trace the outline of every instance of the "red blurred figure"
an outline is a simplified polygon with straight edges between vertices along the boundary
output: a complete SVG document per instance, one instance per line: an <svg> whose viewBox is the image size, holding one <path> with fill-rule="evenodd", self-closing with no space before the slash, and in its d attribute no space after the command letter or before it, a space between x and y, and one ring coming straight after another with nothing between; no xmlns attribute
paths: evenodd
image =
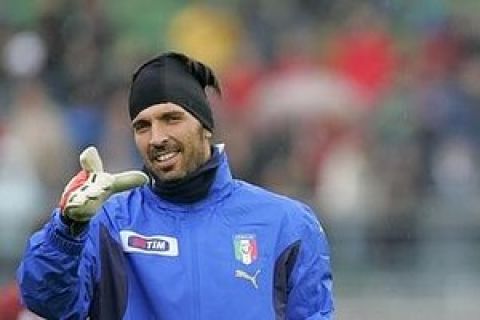
<svg viewBox="0 0 480 320"><path fill-rule="evenodd" d="M19 292L16 283L12 281L0 289L0 320L37 320L42 319L26 309L22 305L19 296Z"/></svg>
<svg viewBox="0 0 480 320"><path fill-rule="evenodd" d="M17 320L20 313L23 309L21 305L20 300L18 297L18 290L15 282L11 282L4 287L0 289L0 320Z"/></svg>

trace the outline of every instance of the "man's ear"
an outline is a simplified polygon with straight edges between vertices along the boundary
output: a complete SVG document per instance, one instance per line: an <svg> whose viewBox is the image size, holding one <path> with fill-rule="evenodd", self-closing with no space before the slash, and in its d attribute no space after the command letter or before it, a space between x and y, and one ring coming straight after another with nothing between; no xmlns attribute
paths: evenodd
<svg viewBox="0 0 480 320"><path fill-rule="evenodd" d="M208 130L204 129L204 137L208 139L210 139L212 137L212 133Z"/></svg>

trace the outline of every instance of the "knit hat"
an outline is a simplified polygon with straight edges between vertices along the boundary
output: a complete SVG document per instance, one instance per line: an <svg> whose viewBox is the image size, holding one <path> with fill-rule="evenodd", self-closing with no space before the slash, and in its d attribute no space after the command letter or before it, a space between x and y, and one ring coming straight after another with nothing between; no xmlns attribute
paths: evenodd
<svg viewBox="0 0 480 320"><path fill-rule="evenodd" d="M203 126L211 132L214 127L214 122L211 109L206 95L205 88L210 85L220 94L219 84L212 70L207 66L182 54L173 52L169 52L158 56L142 64L136 71L133 76L130 89L129 102L129 109L130 119L132 120L143 110L153 105L163 103L174 103L180 106L196 117Z"/></svg>

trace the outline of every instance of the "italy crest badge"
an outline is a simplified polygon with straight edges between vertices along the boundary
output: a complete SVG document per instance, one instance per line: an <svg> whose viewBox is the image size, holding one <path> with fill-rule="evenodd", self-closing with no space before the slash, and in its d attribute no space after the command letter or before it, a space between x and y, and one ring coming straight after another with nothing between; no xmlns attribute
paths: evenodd
<svg viewBox="0 0 480 320"><path fill-rule="evenodd" d="M258 249L256 240L256 236L253 234L238 234L234 236L234 242L235 258L242 263L246 265L250 265L251 263L255 262L258 256Z"/></svg>

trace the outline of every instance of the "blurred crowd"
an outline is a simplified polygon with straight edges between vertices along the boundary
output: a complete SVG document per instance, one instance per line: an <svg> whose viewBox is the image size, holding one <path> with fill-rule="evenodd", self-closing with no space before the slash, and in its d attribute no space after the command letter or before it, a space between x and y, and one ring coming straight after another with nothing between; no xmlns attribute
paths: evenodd
<svg viewBox="0 0 480 320"><path fill-rule="evenodd" d="M478 268L480 259L468 250L478 244L480 179L478 167L480 160L480 15L476 2L432 1L334 1L318 0L276 1L270 0L158 2L142 17L144 7L124 4L115 10L116 1L88 0L84 1L44 0L37 3L34 15L25 21L17 21L9 11L14 4L0 4L0 236L0 285L11 280L27 237L45 221L56 204L65 184L78 169L78 155L84 147L94 144L98 147L107 169L112 172L141 166L133 144L127 113L128 82L137 64L163 50L181 50L215 67L223 88L222 98L212 96L217 125L217 140L225 143L236 176L305 201L317 211L331 238L335 268L429 268L431 264L465 261L465 267ZM127 31L135 23L137 33Z"/></svg>

